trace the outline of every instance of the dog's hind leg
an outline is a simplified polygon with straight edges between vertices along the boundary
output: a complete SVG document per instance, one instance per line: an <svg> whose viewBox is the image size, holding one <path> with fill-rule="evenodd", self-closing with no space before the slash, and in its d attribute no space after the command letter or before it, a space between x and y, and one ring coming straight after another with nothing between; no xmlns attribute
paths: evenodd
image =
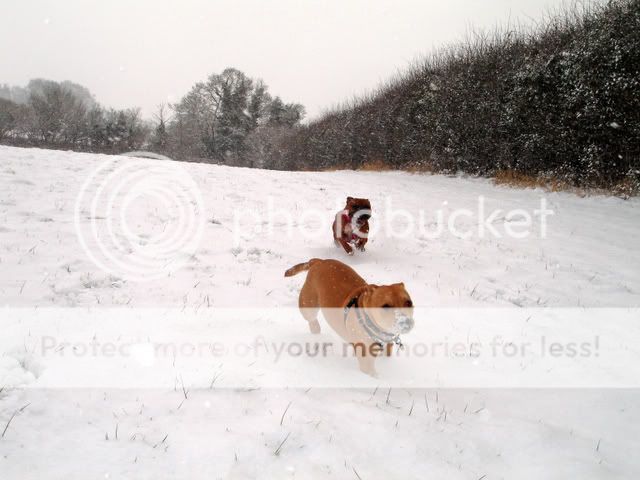
<svg viewBox="0 0 640 480"><path fill-rule="evenodd" d="M318 334L321 332L321 328L317 318L318 308L311 308L305 307L307 308L301 309L301 311L303 316L307 321L309 325L309 329L312 334Z"/></svg>
<svg viewBox="0 0 640 480"><path fill-rule="evenodd" d="M299 298L299 307L302 315L308 323L309 325L310 332L314 334L318 334L322 331L318 319L318 315L319 309L317 297L311 287L309 287L306 283L301 290Z"/></svg>

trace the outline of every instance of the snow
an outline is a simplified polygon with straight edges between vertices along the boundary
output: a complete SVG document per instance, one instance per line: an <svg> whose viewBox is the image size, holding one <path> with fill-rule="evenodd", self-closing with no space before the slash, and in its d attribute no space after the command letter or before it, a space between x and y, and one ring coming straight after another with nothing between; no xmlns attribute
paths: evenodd
<svg viewBox="0 0 640 480"><path fill-rule="evenodd" d="M0 435L1 478L447 478L629 478L639 471L640 325L640 201L600 196L581 198L570 194L497 187L488 180L391 172L279 172L44 150L0 147L0 295L4 306L0 328ZM416 304L416 328L404 338L407 354L378 361L378 379L359 373L354 359L334 353L316 358L277 352L285 344L339 343L325 323L320 337L310 335L295 306L304 275L284 279L284 269L313 257L336 258L353 266L366 280L379 284L403 281ZM348 257L332 245L330 223L348 195L370 198L378 231L370 240L365 253ZM439 210L446 220L462 208L472 213L458 217L458 230L472 233L464 239L445 228L438 237L416 230L401 239L383 235L388 226L407 227L407 218L390 219L390 206L417 215L422 209L431 228ZM133 206L108 229L109 213L90 203L102 184L87 181L103 167L125 196L113 199L113 208ZM510 210L531 212L531 232L525 239L509 236ZM500 208L490 223L501 235L479 236L478 198L482 197L487 215ZM138 196L128 181L141 178L146 187L171 194L164 198ZM164 261L159 264L144 256L146 244L167 239L156 252ZM541 239L541 199L553 213ZM198 350L159 353L157 345ZM169 197L192 211L181 212L165 202ZM566 348L560 355L550 354L552 342ZM226 348L250 345L244 355ZM287 214L297 222L288 236ZM427 355L415 354L418 345L429 347ZM152 183L154 168L164 181ZM515 355L506 354L514 346L524 350ZM87 202L80 194L87 187Z"/></svg>

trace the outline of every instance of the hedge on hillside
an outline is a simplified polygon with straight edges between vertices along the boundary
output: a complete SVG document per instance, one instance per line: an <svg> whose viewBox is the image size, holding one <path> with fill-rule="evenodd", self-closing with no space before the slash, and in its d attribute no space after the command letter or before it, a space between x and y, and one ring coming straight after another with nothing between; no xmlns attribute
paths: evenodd
<svg viewBox="0 0 640 480"><path fill-rule="evenodd" d="M281 138L278 147L271 149L267 166L292 169L358 168L368 163L382 163L393 168L419 167L448 172L459 171L488 176L506 170L533 176L546 176L582 186L611 187L621 182L638 182L640 173L640 0L613 0L603 5L576 8L550 18L534 31L505 31L477 35L468 41L433 55L373 94L357 100Z"/></svg>

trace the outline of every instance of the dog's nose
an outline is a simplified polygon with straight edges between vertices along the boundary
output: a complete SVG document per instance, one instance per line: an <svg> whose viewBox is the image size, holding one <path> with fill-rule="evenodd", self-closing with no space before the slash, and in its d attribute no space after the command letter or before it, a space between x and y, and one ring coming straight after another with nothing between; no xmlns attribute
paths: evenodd
<svg viewBox="0 0 640 480"><path fill-rule="evenodd" d="M406 333L413 329L415 323L413 318L401 312L396 312L396 324L401 333Z"/></svg>

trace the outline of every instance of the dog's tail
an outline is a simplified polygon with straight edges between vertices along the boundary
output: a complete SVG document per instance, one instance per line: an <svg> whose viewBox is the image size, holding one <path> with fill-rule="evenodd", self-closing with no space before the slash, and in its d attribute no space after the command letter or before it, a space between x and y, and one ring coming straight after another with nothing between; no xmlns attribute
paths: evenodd
<svg viewBox="0 0 640 480"><path fill-rule="evenodd" d="M313 264L321 260L315 258L308 261L294 266L285 271L284 277L290 277L296 275L301 272L309 270L313 265Z"/></svg>

